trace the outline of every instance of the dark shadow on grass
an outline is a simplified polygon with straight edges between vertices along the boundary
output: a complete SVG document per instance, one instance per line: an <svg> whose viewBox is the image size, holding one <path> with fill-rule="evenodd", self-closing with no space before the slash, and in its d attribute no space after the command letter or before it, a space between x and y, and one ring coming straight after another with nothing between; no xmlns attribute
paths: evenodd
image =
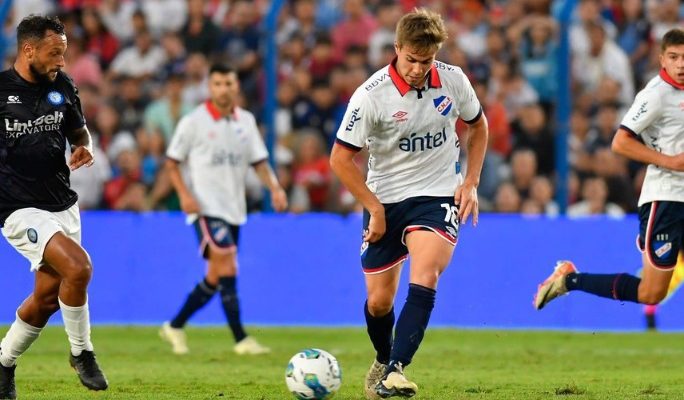
<svg viewBox="0 0 684 400"><path fill-rule="evenodd" d="M569 385L568 385L560 387L555 389L555 394L560 396L573 395L581 395L586 393L586 390L580 388L573 384Z"/></svg>

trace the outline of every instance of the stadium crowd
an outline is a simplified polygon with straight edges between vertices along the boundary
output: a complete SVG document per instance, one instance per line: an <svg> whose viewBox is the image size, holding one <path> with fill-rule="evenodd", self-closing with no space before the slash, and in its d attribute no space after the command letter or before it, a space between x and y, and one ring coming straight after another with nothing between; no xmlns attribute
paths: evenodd
<svg viewBox="0 0 684 400"><path fill-rule="evenodd" d="M359 209L352 196L335 180L328 163L328 154L350 95L373 72L394 59L394 24L411 8L423 5L444 15L451 36L436 58L462 68L471 79L489 120L490 141L479 191L482 211L554 216L560 211L553 199L555 190L554 161L554 104L559 91L555 68L559 29L555 18L562 0L289 0L280 14L276 36L279 51L276 124L277 144L275 156L279 178L287 190L292 212L319 211L347 212ZM10 66L16 50L12 38L15 26L25 15L55 13L66 25L69 42L65 69L78 85L87 122L96 142L96 165L73 172L72 179L82 209L147 210L179 210L179 205L163 166L165 150L180 117L207 98L207 71L211 62L226 62L238 71L242 89L241 106L261 116L265 93L263 20L270 4L265 0L14 0L12 13L5 25L6 67ZM610 152L611 139L638 89L659 72L659 40L665 31L684 24L684 6L677 0L579 0L570 27L573 104L568 145L570 166L568 215L606 214L617 217L634 211L645 168ZM248 199L252 211L260 208L262 192L255 177Z"/></svg>

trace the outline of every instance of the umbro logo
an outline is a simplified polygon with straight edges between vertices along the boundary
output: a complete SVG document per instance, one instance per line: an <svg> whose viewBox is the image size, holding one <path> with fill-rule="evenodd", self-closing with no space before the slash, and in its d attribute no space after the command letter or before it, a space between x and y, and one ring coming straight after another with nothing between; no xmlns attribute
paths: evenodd
<svg viewBox="0 0 684 400"><path fill-rule="evenodd" d="M404 111L400 110L393 114L392 116L395 120L397 122L403 122L407 120L406 115L407 117L408 113Z"/></svg>
<svg viewBox="0 0 684 400"><path fill-rule="evenodd" d="M19 96L10 95L9 97L8 95L7 102L9 104L22 104L19 98Z"/></svg>

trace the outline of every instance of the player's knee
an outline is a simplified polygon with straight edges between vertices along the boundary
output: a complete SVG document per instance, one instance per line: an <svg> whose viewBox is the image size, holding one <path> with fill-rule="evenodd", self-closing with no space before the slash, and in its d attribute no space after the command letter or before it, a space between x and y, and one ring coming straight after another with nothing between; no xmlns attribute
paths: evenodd
<svg viewBox="0 0 684 400"><path fill-rule="evenodd" d="M65 267L66 272L63 278L68 281L74 286L83 287L87 286L92 276L92 265L90 259L86 253L78 254L69 257L66 268Z"/></svg>
<svg viewBox="0 0 684 400"><path fill-rule="evenodd" d="M39 311L42 315L51 315L55 313L60 307L55 295L54 298L44 299L37 299L36 304Z"/></svg>
<svg viewBox="0 0 684 400"><path fill-rule="evenodd" d="M440 269L436 269L413 274L411 279L411 283L417 284L426 287L432 288L436 287L440 274Z"/></svg>
<svg viewBox="0 0 684 400"><path fill-rule="evenodd" d="M640 285L639 290L639 302L643 304L651 305L655 305L660 303L666 296L667 290L654 289L642 288Z"/></svg>
<svg viewBox="0 0 684 400"><path fill-rule="evenodd" d="M368 310L371 315L376 316L381 316L385 315L392 309L393 305L393 298L386 296L374 296L370 295L368 299L367 304Z"/></svg>

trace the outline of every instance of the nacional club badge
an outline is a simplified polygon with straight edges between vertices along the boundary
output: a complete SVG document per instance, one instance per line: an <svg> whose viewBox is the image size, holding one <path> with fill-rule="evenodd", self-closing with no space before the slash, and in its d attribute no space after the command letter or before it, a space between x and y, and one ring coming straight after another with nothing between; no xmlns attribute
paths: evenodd
<svg viewBox="0 0 684 400"><path fill-rule="evenodd" d="M56 91L51 91L47 94L47 98L48 102L54 106L58 106L63 104L64 102L64 97L60 92Z"/></svg>

